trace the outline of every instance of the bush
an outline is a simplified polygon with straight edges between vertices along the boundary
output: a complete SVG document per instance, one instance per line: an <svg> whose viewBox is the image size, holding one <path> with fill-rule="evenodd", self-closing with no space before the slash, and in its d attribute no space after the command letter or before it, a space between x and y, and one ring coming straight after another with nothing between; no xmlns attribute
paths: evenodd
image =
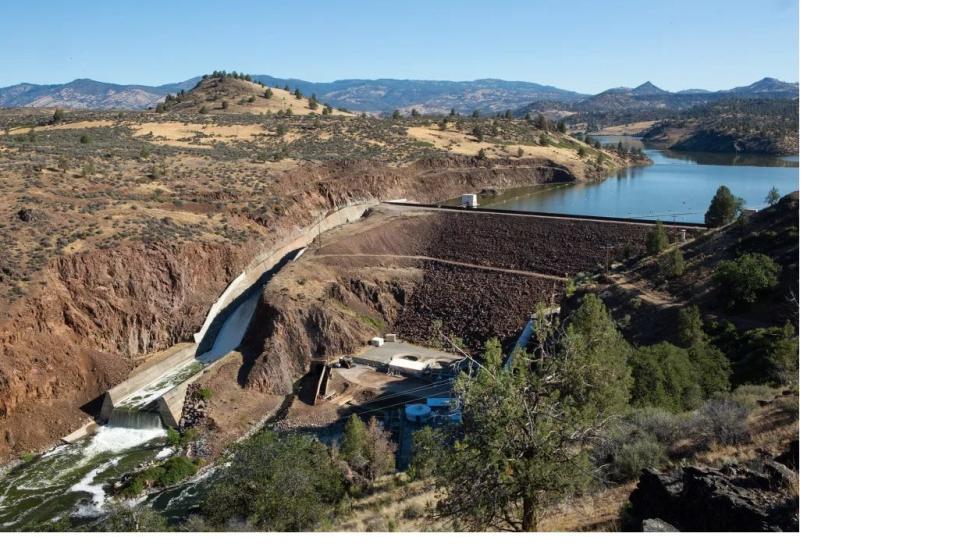
<svg viewBox="0 0 960 551"><path fill-rule="evenodd" d="M782 385L793 385L798 382L799 366L799 339L793 324L789 322L782 327L761 328L748 331L738 339L737 346L741 353L734 370L734 383L772 383Z"/></svg>
<svg viewBox="0 0 960 551"><path fill-rule="evenodd" d="M321 443L311 438L300 436L279 437L275 432L261 432L238 446L230 465L222 470L201 504L202 515L214 526L222 527L239 520L254 529L278 531L300 531L314 528L323 520L333 515L336 507L347 495L345 475L337 466L328 449Z"/></svg>
<svg viewBox="0 0 960 551"><path fill-rule="evenodd" d="M415 504L408 505L404 510L402 514L403 518L409 520L417 519L423 515L425 511L425 507L421 504L413 503Z"/></svg>
<svg viewBox="0 0 960 551"><path fill-rule="evenodd" d="M663 342L652 346L640 347L636 350L631 359L636 386L633 401L635 405L661 407L671 411L682 411L696 406L702 397L702 393L697 382L687 351L667 342Z"/></svg>
<svg viewBox="0 0 960 551"><path fill-rule="evenodd" d="M776 389L766 385L760 385L746 384L738 387L731 393L731 399L748 409L753 409L758 407L760 401L768 401L773 399L778 393Z"/></svg>
<svg viewBox="0 0 960 551"><path fill-rule="evenodd" d="M669 243L669 238L661 221L657 221L654 229L646 234L645 239L646 251L648 255L653 256L657 255L665 249Z"/></svg>
<svg viewBox="0 0 960 551"><path fill-rule="evenodd" d="M761 295L773 289L778 285L781 268L773 259L766 255L758 253L747 253L732 261L725 260L720 262L713 277L713 281L722 297L726 298L728 307L755 303Z"/></svg>
<svg viewBox="0 0 960 551"><path fill-rule="evenodd" d="M708 401L700 408L698 413L704 421L712 440L723 445L730 445L742 443L749 439L747 424L748 409L734 400L728 399L714 399Z"/></svg>
<svg viewBox="0 0 960 551"><path fill-rule="evenodd" d="M150 488L163 488L171 486L191 477L198 471L198 465L186 457L180 456L174 456L155 466L135 474L125 482L119 491L120 496L131 498L138 496Z"/></svg>
<svg viewBox="0 0 960 551"><path fill-rule="evenodd" d="M623 445L614 455L611 467L611 476L620 481L633 480L638 478L643 469L659 467L667 462L666 447L651 435L642 432L637 434L634 440Z"/></svg>
<svg viewBox="0 0 960 551"><path fill-rule="evenodd" d="M682 252L679 247L675 247L670 253L660 260L659 265L660 273L666 278L670 279L678 277L682 275L686 268Z"/></svg>

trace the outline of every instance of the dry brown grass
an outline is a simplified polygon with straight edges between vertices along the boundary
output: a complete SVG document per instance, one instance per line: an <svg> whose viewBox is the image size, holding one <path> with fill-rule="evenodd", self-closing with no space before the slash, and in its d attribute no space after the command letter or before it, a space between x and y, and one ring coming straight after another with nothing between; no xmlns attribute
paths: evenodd
<svg viewBox="0 0 960 551"><path fill-rule="evenodd" d="M258 124L246 125L230 125L200 124L177 122L146 122L131 126L135 136L151 137L152 141L172 145L191 147L210 147L214 142L252 141L260 136L271 135L263 126ZM198 136L201 144L188 143Z"/></svg>
<svg viewBox="0 0 960 551"><path fill-rule="evenodd" d="M112 126L118 122L114 120L92 120L46 126L28 127L22 127L11 129L9 133L12 135L28 133L32 129L37 132L46 131L84 129Z"/></svg>
<svg viewBox="0 0 960 551"><path fill-rule="evenodd" d="M629 135L644 131L659 121L640 121L632 123L620 125L616 125L603 128L596 134L605 135Z"/></svg>
<svg viewBox="0 0 960 551"><path fill-rule="evenodd" d="M476 156L482 148L488 158L518 158L518 148L523 148L523 157L530 157L547 159L570 168L576 177L580 179L584 178L587 172L585 160L578 156L577 149L551 146L503 144L486 141L478 141L475 137L464 132L453 130L440 130L434 125L407 128L407 133L410 137L430 144L434 147L458 154L470 156ZM575 143L588 147L580 142Z"/></svg>

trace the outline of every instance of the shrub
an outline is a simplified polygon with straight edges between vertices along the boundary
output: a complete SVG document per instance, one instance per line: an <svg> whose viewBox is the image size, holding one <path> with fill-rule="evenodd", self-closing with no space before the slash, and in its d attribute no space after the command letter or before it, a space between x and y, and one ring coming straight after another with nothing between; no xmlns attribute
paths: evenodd
<svg viewBox="0 0 960 551"><path fill-rule="evenodd" d="M744 352L737 362L735 370L735 381L743 383L773 383L783 385L792 385L797 382L799 370L799 339L792 323L788 322L782 327L761 328L748 331L739 338L738 347Z"/></svg>
<svg viewBox="0 0 960 551"><path fill-rule="evenodd" d="M654 229L646 234L645 239L646 251L648 255L653 256L657 255L665 249L669 243L669 238L661 221L657 221Z"/></svg>
<svg viewBox="0 0 960 551"><path fill-rule="evenodd" d="M87 144L91 143L91 139L88 134L83 134L80 138L80 143L83 144Z"/></svg>
<svg viewBox="0 0 960 551"><path fill-rule="evenodd" d="M675 247L671 251L660 260L659 265L660 273L665 277L671 279L681 276L684 272L686 267L682 252L679 247Z"/></svg>
<svg viewBox="0 0 960 551"><path fill-rule="evenodd" d="M713 440L718 443L725 445L739 444L748 440L749 436L747 425L748 408L730 399L713 399L706 402L699 410L699 415L703 418Z"/></svg>
<svg viewBox="0 0 960 551"><path fill-rule="evenodd" d="M345 498L347 485L344 473L338 468L326 447L316 440L301 436L280 437L275 432L262 432L239 445L229 467L222 470L201 504L202 515L213 525L221 527L235 521L246 522L252 529L282 531L300 531L312 528L326 518L332 516L337 504Z"/></svg>
<svg viewBox="0 0 960 551"><path fill-rule="evenodd" d="M747 253L732 261L726 260L719 263L713 277L713 281L721 295L727 300L728 307L734 307L738 305L751 304L757 301L762 294L776 287L779 281L781 268L773 259L766 255L758 253Z"/></svg>
<svg viewBox="0 0 960 551"><path fill-rule="evenodd" d="M777 395L777 390L767 385L762 385L746 384L738 387L731 393L731 399L750 410L758 407L760 401L768 401L773 399Z"/></svg>
<svg viewBox="0 0 960 551"><path fill-rule="evenodd" d="M407 506L403 511L402 515L404 519L411 520L416 519L424 515L425 509L424 505L416 503Z"/></svg>
<svg viewBox="0 0 960 551"><path fill-rule="evenodd" d="M651 406L660 407L673 411L679 411L696 407L702 395L694 374L694 369L686 350L666 342L662 342L651 346L639 347L631 358L635 380L634 403L641 406Z"/></svg>
<svg viewBox="0 0 960 551"><path fill-rule="evenodd" d="M626 443L614 453L611 469L611 477L621 481L637 479L643 469L659 467L667 461L666 447L654 437L646 433L639 432L632 441Z"/></svg>

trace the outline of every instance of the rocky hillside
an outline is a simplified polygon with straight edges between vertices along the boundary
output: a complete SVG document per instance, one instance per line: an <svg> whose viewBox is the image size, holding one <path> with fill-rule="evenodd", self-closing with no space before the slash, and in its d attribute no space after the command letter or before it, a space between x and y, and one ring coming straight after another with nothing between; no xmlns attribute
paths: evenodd
<svg viewBox="0 0 960 551"><path fill-rule="evenodd" d="M467 192L575 180L578 168L560 163L571 150L563 136L547 131L548 146L538 145L542 132L524 120L451 118L450 130L457 140L474 143L473 128L481 126L490 155L485 158L410 135L412 130L437 128L436 120L423 118L383 119L316 112L297 102L291 113L219 112L208 96L260 85L227 81L201 83L193 94L184 92L180 106L167 111L111 113L69 111L57 119L51 110L0 111L0 245L6 254L0 260L0 459L40 449L75 429L87 418L80 408L125 377L143 357L188 339L199 328L210 304L251 259L296 228L303 227L337 206L359 201L404 198L435 203ZM608 153L606 164L590 163L595 171L620 166ZM285 98L277 89L271 101Z"/></svg>
<svg viewBox="0 0 960 551"><path fill-rule="evenodd" d="M562 119L569 126L584 125L585 129L592 131L612 126L677 117L685 110L742 100L795 100L799 98L799 84L789 83L768 77L749 85L714 92L697 89L669 92L658 87L649 81L635 88L614 88L576 102L545 101L533 103L522 109L520 113L541 113L553 119Z"/></svg>
<svg viewBox="0 0 960 551"><path fill-rule="evenodd" d="M658 122L640 134L645 142L680 151L692 151L722 153L748 153L778 155L791 155L799 153L799 100L778 100L754 99L750 100L730 100L688 109Z"/></svg>

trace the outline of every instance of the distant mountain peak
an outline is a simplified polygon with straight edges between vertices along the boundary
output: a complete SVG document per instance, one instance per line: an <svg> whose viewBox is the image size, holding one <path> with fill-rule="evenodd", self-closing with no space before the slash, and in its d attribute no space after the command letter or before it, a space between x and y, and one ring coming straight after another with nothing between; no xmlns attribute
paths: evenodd
<svg viewBox="0 0 960 551"><path fill-rule="evenodd" d="M729 93L740 94L790 94L794 93L799 94L799 87L798 83L791 83L782 81L772 77L765 77L757 81L746 86L734 88L728 91Z"/></svg>
<svg viewBox="0 0 960 551"><path fill-rule="evenodd" d="M670 93L658 87L648 80L639 86L633 89L633 93L636 95L654 95L665 94Z"/></svg>

